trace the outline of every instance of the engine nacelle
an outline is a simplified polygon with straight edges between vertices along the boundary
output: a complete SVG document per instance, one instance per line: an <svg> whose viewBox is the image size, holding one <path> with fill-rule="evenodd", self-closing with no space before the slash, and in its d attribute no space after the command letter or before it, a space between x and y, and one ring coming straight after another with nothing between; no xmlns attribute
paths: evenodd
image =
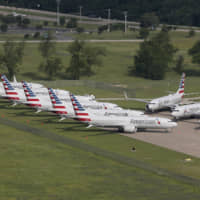
<svg viewBox="0 0 200 200"><path fill-rule="evenodd" d="M128 125L123 127L123 132L132 133L133 133L137 132L137 128L136 127L131 125Z"/></svg>

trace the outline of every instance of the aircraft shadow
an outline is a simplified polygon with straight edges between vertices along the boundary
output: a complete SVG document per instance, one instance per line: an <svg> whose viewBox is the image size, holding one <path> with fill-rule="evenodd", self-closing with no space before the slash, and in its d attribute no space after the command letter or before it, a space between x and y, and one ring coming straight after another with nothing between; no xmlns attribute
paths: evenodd
<svg viewBox="0 0 200 200"><path fill-rule="evenodd" d="M191 119L182 119L184 120L179 120L176 122L180 122L178 121L183 122L190 124L200 124L200 122L196 121L191 121ZM197 119L198 119L198 118L197 117Z"/></svg>
<svg viewBox="0 0 200 200"><path fill-rule="evenodd" d="M193 129L197 130L200 130L200 126L196 127Z"/></svg>
<svg viewBox="0 0 200 200"><path fill-rule="evenodd" d="M138 133L142 132L149 133L155 133L156 134L160 133L164 133L167 134L172 132L167 130L162 129L164 130L160 129L162 130L157 129L159 130L153 129L138 129L137 133L138 131Z"/></svg>

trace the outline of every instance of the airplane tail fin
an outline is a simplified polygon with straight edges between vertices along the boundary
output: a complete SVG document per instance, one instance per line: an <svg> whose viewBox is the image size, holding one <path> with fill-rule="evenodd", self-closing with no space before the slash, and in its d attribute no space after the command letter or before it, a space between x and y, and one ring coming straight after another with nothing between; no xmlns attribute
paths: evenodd
<svg viewBox="0 0 200 200"><path fill-rule="evenodd" d="M25 81L22 81L22 83L25 95L28 103L26 104L31 107L37 107L35 108L41 107L40 99L36 96L34 92L33 92Z"/></svg>
<svg viewBox="0 0 200 200"><path fill-rule="evenodd" d="M70 93L70 96L74 111L76 116L79 121L87 122L91 121L90 116L89 118L89 114L85 109L84 107L83 109L83 107L75 96L76 95L74 95Z"/></svg>
<svg viewBox="0 0 200 200"><path fill-rule="evenodd" d="M1 80L2 80L5 91L6 94L8 99L15 101L16 101L20 100L18 92L16 91L9 81L5 75L1 75Z"/></svg>
<svg viewBox="0 0 200 200"><path fill-rule="evenodd" d="M183 98L184 94L184 90L185 76L186 76L184 72L181 77L181 79L179 87L177 91L177 93L181 95Z"/></svg>
<svg viewBox="0 0 200 200"><path fill-rule="evenodd" d="M51 102L53 106L53 107L55 110L54 112L58 114L67 114L66 107L63 103L55 93L53 89L52 88L48 88L49 95L51 100Z"/></svg>

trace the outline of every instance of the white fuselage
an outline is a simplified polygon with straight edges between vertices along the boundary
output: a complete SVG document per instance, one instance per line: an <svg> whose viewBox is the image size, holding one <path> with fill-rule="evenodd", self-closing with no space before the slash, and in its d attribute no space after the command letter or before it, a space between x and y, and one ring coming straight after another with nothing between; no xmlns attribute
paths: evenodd
<svg viewBox="0 0 200 200"><path fill-rule="evenodd" d="M90 120L89 123L89 124L94 126L101 127L114 127L124 131L124 132L128 132L133 133L131 132L136 132L138 128L149 129L147 128L154 129L168 129L177 126L177 124L169 119L165 118L161 118L144 116L127 117L105 116L90 115L91 122Z"/></svg>
<svg viewBox="0 0 200 200"><path fill-rule="evenodd" d="M183 94L173 93L175 94L173 94L166 96L154 99L147 104L146 106L146 110L149 111L154 112L154 111L166 108L169 108L174 106L178 104L182 101L182 98Z"/></svg>
<svg viewBox="0 0 200 200"><path fill-rule="evenodd" d="M175 108L172 113L172 116L176 118L176 119L183 118L188 118L194 116L194 117L196 116L200 116L200 103L196 103L188 105L180 106L175 107Z"/></svg>

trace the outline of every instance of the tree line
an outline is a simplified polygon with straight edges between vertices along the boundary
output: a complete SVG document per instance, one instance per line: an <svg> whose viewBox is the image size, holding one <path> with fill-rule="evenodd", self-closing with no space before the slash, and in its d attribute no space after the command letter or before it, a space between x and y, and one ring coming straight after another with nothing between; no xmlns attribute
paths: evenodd
<svg viewBox="0 0 200 200"><path fill-rule="evenodd" d="M199 15L200 5L197 0L175 0L163 0L161 1L155 0L150 1L148 0L90 0L92 1L85 0L67 1L69 0L61 0L60 4L60 8L61 12L72 13L79 13L79 6L83 6L83 15L94 16L99 17L99 16L107 18L107 9L110 8L112 18L120 19L124 19L123 11L128 11L128 19L133 20L140 21L141 16L147 13L155 13L159 18L162 23L180 25L185 25L200 26L200 13ZM21 7L48 10L52 11L56 11L56 0L2 0L1 4L14 6Z"/></svg>
<svg viewBox="0 0 200 200"><path fill-rule="evenodd" d="M83 76L92 76L95 72L94 67L102 65L102 57L107 55L105 48L95 46L80 40L76 40L69 45L66 50L70 55L70 61L68 66L64 66L61 59L56 52L56 44L52 41L53 37L50 31L46 37L42 39L38 47L38 49L42 57L42 60L37 70L45 72L49 79L53 79L54 78L65 69L64 77L67 79L78 80ZM138 76L149 79L158 80L164 79L166 72L172 70L180 74L184 69L184 59L183 55L175 56L179 50L172 45L169 34L169 30L163 27L161 31L156 34L151 38L143 41L133 58L133 66L128 69L131 76ZM3 48L0 54L0 68L6 69L10 78L11 78L20 71L20 66L23 61L25 44L24 40L19 43L8 41L3 44ZM191 56L193 63L200 64L200 39L188 51L188 55Z"/></svg>
<svg viewBox="0 0 200 200"><path fill-rule="evenodd" d="M47 36L42 39L38 47L38 51L39 51L42 57L42 61L40 63L38 67L38 71L42 71L46 74L49 79L53 79L60 73L65 69L65 74L64 76L66 79L79 80L81 76L90 76L94 74L93 67L102 65L102 61L101 57L106 55L104 48L100 47L94 47L88 44L83 41L76 40L70 44L66 50L71 56L69 66L64 66L61 59L56 52L56 45L53 41L53 35L49 31ZM0 54L0 68L7 71L9 78L11 78L20 71L20 65L22 64L23 60L25 46L26 44L24 40L18 43L17 42L8 40L3 44L3 48Z"/></svg>

